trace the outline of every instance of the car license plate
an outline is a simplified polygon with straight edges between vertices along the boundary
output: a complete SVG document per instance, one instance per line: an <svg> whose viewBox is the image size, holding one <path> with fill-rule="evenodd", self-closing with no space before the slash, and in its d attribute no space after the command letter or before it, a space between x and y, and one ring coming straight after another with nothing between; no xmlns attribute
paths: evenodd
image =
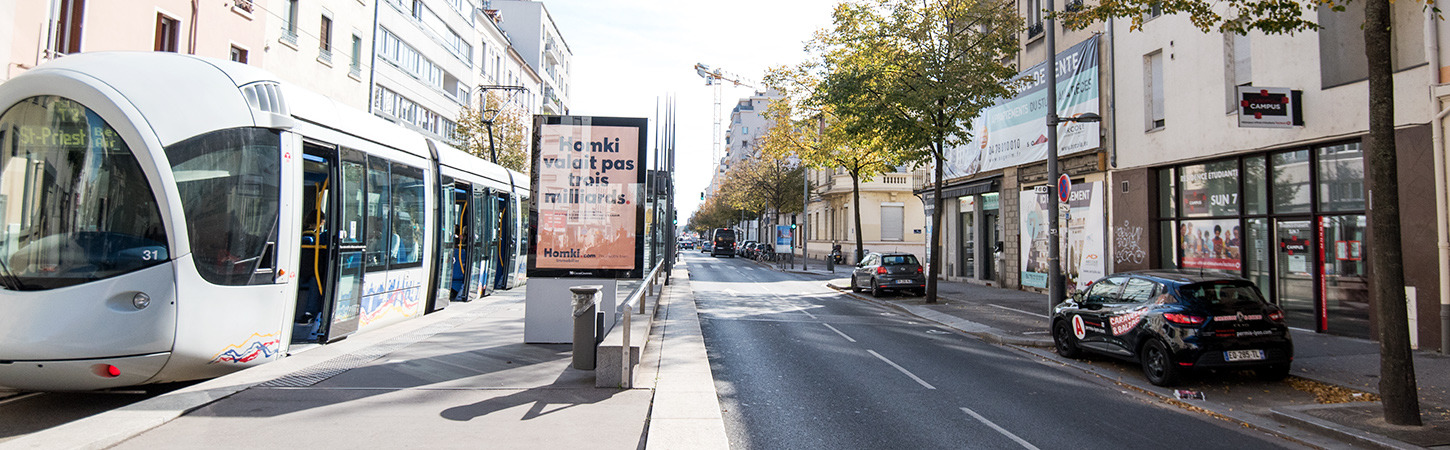
<svg viewBox="0 0 1450 450"><path fill-rule="evenodd" d="M1266 359L1265 358L1263 350L1234 350L1230 351L1225 351L1225 360L1230 362L1237 361L1253 361Z"/></svg>
<svg viewBox="0 0 1450 450"><path fill-rule="evenodd" d="M914 281L913 280L905 279L901 279L899 280L895 280L896 285L897 284L910 284Z"/></svg>

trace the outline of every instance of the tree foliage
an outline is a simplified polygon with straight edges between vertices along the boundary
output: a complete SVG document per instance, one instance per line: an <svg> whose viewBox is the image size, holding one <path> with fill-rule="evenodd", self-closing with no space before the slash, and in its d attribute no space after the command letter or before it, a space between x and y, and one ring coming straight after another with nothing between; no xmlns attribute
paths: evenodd
<svg viewBox="0 0 1450 450"><path fill-rule="evenodd" d="M994 0L865 0L836 6L833 29L819 34L808 48L820 59L824 73L817 91L838 116L851 118L846 122L850 135L875 135L885 150L902 155L906 161L931 162L935 167L930 266L926 302L936 302L936 281L941 269L941 188L946 148L970 139L970 120L998 100L1014 93L1007 82L1018 70L1007 62L1018 50L1018 34L1023 25L1013 2Z"/></svg>
<svg viewBox="0 0 1450 450"><path fill-rule="evenodd" d="M787 159L763 153L757 158L747 158L738 163L727 172L718 196L723 198L727 204L737 209L757 213L772 211L778 213L792 213L801 211L804 177L804 170Z"/></svg>
<svg viewBox="0 0 1450 450"><path fill-rule="evenodd" d="M531 118L526 109L518 105L507 104L503 96L495 92L484 93L486 115L471 106L466 106L461 110L452 136L458 143L459 148L485 160L491 160L492 156L487 126L484 119L498 110L492 126L494 144L497 148L497 164L528 175L530 167L529 157L531 153L529 147Z"/></svg>

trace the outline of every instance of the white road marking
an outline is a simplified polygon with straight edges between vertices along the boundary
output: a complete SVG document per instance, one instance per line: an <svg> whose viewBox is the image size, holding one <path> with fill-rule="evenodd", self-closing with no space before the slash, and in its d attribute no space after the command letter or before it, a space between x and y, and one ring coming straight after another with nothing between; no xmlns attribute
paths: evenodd
<svg viewBox="0 0 1450 450"><path fill-rule="evenodd" d="M979 421L1018 443L1025 448L1033 450L1039 450L1038 448L1012 433L1006 430L966 407L962 407L961 410L972 416Z"/></svg>
<svg viewBox="0 0 1450 450"><path fill-rule="evenodd" d="M936 388L899 365L891 361L873 350L868 350L869 353L890 365L928 389L935 390Z"/></svg>
<svg viewBox="0 0 1450 450"><path fill-rule="evenodd" d="M1012 311L1043 318L1048 318L1047 315L1031 312L1021 310L994 304L988 304L991 306L1007 310Z"/></svg>
<svg viewBox="0 0 1450 450"><path fill-rule="evenodd" d="M831 325L827 323L821 323L844 338L852 343L858 342L857 341L836 328Z"/></svg>

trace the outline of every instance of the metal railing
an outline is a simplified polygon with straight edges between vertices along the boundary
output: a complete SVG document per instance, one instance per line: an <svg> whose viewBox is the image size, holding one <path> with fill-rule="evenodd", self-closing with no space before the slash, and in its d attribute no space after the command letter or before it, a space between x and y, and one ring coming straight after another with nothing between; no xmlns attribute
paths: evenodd
<svg viewBox="0 0 1450 450"><path fill-rule="evenodd" d="M621 387L625 389L633 388L631 335L632 315L636 313L643 314L649 297L654 295L657 307L663 292L663 286L669 275L663 270L666 266L665 262L661 261L645 276L643 286L633 292L619 308L621 332ZM660 292L656 294L655 289L660 287Z"/></svg>

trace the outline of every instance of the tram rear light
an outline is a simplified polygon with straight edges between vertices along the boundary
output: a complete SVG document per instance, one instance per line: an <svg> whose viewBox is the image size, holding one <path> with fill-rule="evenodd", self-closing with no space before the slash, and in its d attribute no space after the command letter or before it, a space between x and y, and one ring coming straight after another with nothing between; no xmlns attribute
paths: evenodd
<svg viewBox="0 0 1450 450"><path fill-rule="evenodd" d="M144 293L138 293L133 296L133 300L132 302L134 307L139 310L144 309L149 306L150 300L149 296Z"/></svg>
<svg viewBox="0 0 1450 450"><path fill-rule="evenodd" d="M105 364L103 365L94 366L95 374L104 378L114 378L120 376L120 369L113 365Z"/></svg>

